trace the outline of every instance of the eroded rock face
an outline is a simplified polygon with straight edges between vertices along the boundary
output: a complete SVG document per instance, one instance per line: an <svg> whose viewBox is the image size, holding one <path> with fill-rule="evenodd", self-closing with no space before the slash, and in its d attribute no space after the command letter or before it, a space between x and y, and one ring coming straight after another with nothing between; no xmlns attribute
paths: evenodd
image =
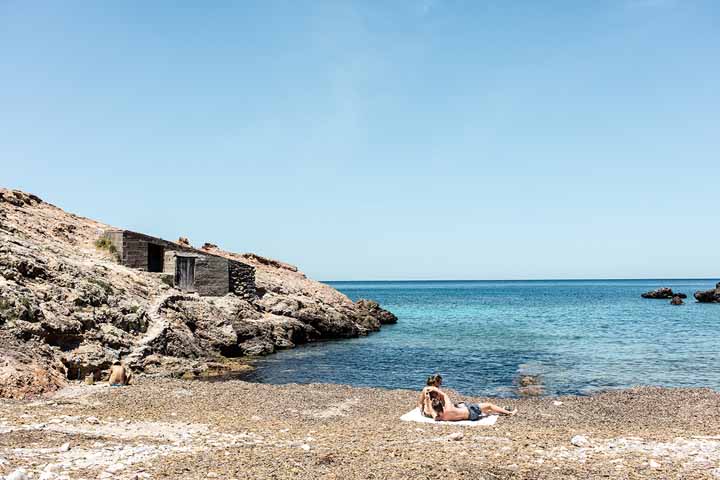
<svg viewBox="0 0 720 480"><path fill-rule="evenodd" d="M330 286L309 279L294 266L253 254L233 254L207 242L202 249L255 266L259 298L249 301L231 294L224 297L200 297L176 291L156 274L130 269L117 264L111 253L95 247L95 241L109 226L67 213L29 194L0 188L0 396L17 397L37 394L57 388L69 379L83 379L91 375L97 380L104 379L112 362L121 359L138 372L181 374L185 371L200 372L207 368L221 366L227 357L263 355L309 341L364 335L398 319L375 302L363 300L356 303Z"/></svg>
<svg viewBox="0 0 720 480"><path fill-rule="evenodd" d="M698 302L703 303L720 303L720 282L716 284L716 288L714 289L703 291L698 291L694 293L694 297Z"/></svg>
<svg viewBox="0 0 720 480"><path fill-rule="evenodd" d="M656 299L670 299L676 296L682 299L687 298L687 295L683 293L675 292L670 288L665 287L641 294L641 298Z"/></svg>
<svg viewBox="0 0 720 480"><path fill-rule="evenodd" d="M397 317L392 313L380 307L378 303L374 301L365 299L361 299L356 302L356 305L362 314L368 315L379 320L381 325L392 324L397 323Z"/></svg>
<svg viewBox="0 0 720 480"><path fill-rule="evenodd" d="M0 397L7 398L23 398L57 390L67 383L65 367L56 357L51 348L41 342L33 341L25 342L14 337L7 332L0 331Z"/></svg>

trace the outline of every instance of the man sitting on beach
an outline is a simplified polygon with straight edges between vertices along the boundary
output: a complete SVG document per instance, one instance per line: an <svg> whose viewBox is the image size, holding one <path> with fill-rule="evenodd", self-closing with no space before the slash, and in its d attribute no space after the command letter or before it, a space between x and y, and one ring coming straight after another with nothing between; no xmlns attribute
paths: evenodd
<svg viewBox="0 0 720 480"><path fill-rule="evenodd" d="M517 413L517 409L508 410L488 402L476 403L467 403L465 402L453 403L447 394L435 386L428 386L424 390L427 399L423 403L423 415L430 416L437 421L459 421L466 420L475 421L485 416L495 414L512 416ZM426 413L428 404L432 411Z"/></svg>
<svg viewBox="0 0 720 480"><path fill-rule="evenodd" d="M119 361L115 361L110 369L110 373L109 382L110 386L123 386L129 384L132 377L130 369L125 366Z"/></svg>

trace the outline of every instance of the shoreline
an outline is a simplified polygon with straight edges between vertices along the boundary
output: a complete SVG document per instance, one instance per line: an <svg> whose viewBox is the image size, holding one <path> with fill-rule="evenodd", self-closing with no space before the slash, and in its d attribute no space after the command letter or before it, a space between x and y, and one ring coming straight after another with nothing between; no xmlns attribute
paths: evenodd
<svg viewBox="0 0 720 480"><path fill-rule="evenodd" d="M21 466L38 478L61 480L68 478L339 478L567 478L720 478L720 393L709 389L641 387L600 393L589 396L553 396L502 400L520 409L517 417L500 417L494 426L461 427L450 422L423 424L399 421L399 417L414 407L418 391L357 387L336 384L272 385L233 380L216 382L141 377L135 386L112 388L105 385L73 384L50 396L33 400L0 400L0 475L7 475ZM489 398L450 395L455 400L479 401Z"/></svg>

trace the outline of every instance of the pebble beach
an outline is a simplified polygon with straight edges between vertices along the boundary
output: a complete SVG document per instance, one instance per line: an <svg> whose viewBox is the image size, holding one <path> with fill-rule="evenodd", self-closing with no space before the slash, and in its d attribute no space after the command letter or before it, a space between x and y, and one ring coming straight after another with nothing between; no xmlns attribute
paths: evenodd
<svg viewBox="0 0 720 480"><path fill-rule="evenodd" d="M81 479L233 479L296 478L381 479L434 478L482 479L529 478L720 478L720 394L710 389L673 389L645 387L606 392L586 397L544 397L497 400L520 409L516 417L499 419L494 426L461 427L448 422L425 424L399 421L400 416L413 408L418 392L317 384L265 385L236 380L219 382L142 378L128 387L74 384L50 396L31 400L0 400L0 476L50 480ZM464 401L485 401L494 399L454 396Z"/></svg>

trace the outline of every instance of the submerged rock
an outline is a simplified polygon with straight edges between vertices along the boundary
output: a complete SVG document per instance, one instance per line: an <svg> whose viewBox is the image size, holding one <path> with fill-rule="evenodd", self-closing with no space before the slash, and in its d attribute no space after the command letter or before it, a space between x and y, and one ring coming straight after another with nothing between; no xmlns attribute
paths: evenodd
<svg viewBox="0 0 720 480"><path fill-rule="evenodd" d="M542 378L540 375L532 374L521 374L516 381L518 386L517 390L518 394L524 397L540 396L544 394L544 387L542 383Z"/></svg>
<svg viewBox="0 0 720 480"><path fill-rule="evenodd" d="M698 291L694 293L694 297L698 302L703 303L720 303L720 282L716 284L716 288L714 289L703 291Z"/></svg>
<svg viewBox="0 0 720 480"><path fill-rule="evenodd" d="M654 299L670 299L676 296L682 299L687 298L687 295L683 293L675 292L670 288L666 287L658 289L641 294L641 298Z"/></svg>

